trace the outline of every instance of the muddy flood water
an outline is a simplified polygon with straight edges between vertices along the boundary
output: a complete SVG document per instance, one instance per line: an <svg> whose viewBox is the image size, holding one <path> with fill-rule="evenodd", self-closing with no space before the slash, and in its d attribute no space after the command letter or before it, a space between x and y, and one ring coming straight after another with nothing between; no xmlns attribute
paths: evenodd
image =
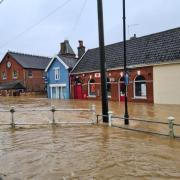
<svg viewBox="0 0 180 180"><path fill-rule="evenodd" d="M86 180L127 179L180 179L180 140L176 139L170 139L169 137L153 135L125 130L113 127L112 128L102 125L85 125L45 126L41 125L35 126L17 126L14 130L7 126L0 126L0 179L7 180L22 180L26 179L41 180L61 180L78 179ZM77 101L73 100L67 101L49 100L45 98L21 97L11 98L13 97L0 97L0 110L8 110L12 105L19 110L37 108L49 108L52 104L59 108L89 108L91 104L95 104L97 113L101 113L101 103L98 101ZM167 116L174 116L176 120L180 125L180 106L172 105L136 104L129 103L129 113L130 117L142 118L167 122ZM51 112L23 112L15 112L15 123L48 123L52 121ZM91 114L86 112L56 112L55 117L56 121L87 121ZM146 124L130 122L133 127L142 127L159 132L168 133L168 127L164 126L156 125ZM116 115L123 116L124 108L124 104L116 102L109 102L109 108ZM0 124L6 123L10 123L11 117L9 112L0 112ZM176 133L180 135L180 130L176 128Z"/></svg>

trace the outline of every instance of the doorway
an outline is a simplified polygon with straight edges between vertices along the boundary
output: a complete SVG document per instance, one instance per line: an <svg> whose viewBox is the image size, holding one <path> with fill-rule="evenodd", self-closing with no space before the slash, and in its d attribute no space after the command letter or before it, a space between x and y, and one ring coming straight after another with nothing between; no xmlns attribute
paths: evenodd
<svg viewBox="0 0 180 180"><path fill-rule="evenodd" d="M51 95L52 99L65 99L65 95L64 92L65 94L64 87L53 87L51 88L52 94L51 92L52 96Z"/></svg>
<svg viewBox="0 0 180 180"><path fill-rule="evenodd" d="M124 80L124 76L120 78L119 83L119 100L120 102L124 102L125 100L125 88L126 88Z"/></svg>

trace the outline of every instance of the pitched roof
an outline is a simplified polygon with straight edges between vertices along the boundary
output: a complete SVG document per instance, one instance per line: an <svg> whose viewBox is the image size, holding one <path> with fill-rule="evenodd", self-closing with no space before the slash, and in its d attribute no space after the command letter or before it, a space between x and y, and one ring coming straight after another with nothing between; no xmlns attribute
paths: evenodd
<svg viewBox="0 0 180 180"><path fill-rule="evenodd" d="M77 62L77 59L72 57L68 57L60 55L57 56L70 68L73 68Z"/></svg>
<svg viewBox="0 0 180 180"><path fill-rule="evenodd" d="M49 62L50 62L51 58L47 57L32 55L25 54L14 52L8 51L8 54L12 56L17 62L25 68L40 69L45 69Z"/></svg>
<svg viewBox="0 0 180 180"><path fill-rule="evenodd" d="M25 88L21 83L20 81L14 81L10 82L0 83L0 90L4 90L17 89L25 89Z"/></svg>
<svg viewBox="0 0 180 180"><path fill-rule="evenodd" d="M63 66L67 69L72 69L75 65L77 63L77 59L75 58L61 55L57 55L53 57L47 66L45 70L47 73L48 69L52 66L51 65L54 61L56 59L63 65L65 65Z"/></svg>
<svg viewBox="0 0 180 180"><path fill-rule="evenodd" d="M146 65L157 64L167 62L174 62L180 59L180 27L173 29L153 34L137 38L132 39L127 41L127 66L140 65ZM94 48L96 49L91 49L87 51L83 58L77 63L75 67L71 73L76 73L92 71L99 71L100 67L99 48ZM108 69L114 68L118 68L123 66L123 41L118 43L113 44L105 46L106 58L106 65Z"/></svg>

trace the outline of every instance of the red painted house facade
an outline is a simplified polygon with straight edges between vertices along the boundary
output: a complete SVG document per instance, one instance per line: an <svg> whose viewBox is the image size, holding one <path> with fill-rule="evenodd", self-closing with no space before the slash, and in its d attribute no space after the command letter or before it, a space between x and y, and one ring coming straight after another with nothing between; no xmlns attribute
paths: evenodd
<svg viewBox="0 0 180 180"><path fill-rule="evenodd" d="M45 90L44 73L44 71L47 65L50 61L50 58L40 56L36 56L19 53L11 52L7 52L0 64L0 86L1 94L5 94L9 91L11 95L13 93L11 92L22 90L26 92L44 92ZM18 83L18 88L17 86Z"/></svg>
<svg viewBox="0 0 180 180"><path fill-rule="evenodd" d="M150 67L139 67L129 70L129 83L127 91L128 95L128 101L133 102L144 102L153 103L153 70L152 66L148 66ZM101 99L101 84L100 73L98 72L90 72L88 73L83 73L71 75L71 97L74 99ZM123 69L119 69L115 70L108 70L107 73L107 81L108 99L110 100L123 102L124 100L124 90L125 86L124 82Z"/></svg>
<svg viewBox="0 0 180 180"><path fill-rule="evenodd" d="M127 65L129 77L129 82L127 87L127 91L128 101L133 102L141 102L154 103L154 88L157 93L157 87L153 86L155 81L157 86L157 80L154 71L160 77L162 76L158 70L157 72L158 67L166 65L170 66L173 64L179 63L180 57L180 28L177 28L169 30L149 35L137 38L135 37L127 41ZM87 51L83 56L78 62L72 71L70 76L71 80L71 97L74 99L101 99L101 88L99 48L95 48ZM115 101L124 101L124 76L123 67L124 63L123 52L123 42L117 43L105 46L105 50L107 74L107 83L108 99ZM159 82L161 87L165 82ZM167 77L169 73L174 73L172 72L167 72ZM156 98L158 95L156 93Z"/></svg>

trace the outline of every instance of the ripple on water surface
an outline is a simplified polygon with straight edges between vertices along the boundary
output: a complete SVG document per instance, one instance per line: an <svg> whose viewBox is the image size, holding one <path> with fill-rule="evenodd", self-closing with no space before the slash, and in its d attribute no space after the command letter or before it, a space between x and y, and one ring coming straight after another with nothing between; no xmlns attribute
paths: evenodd
<svg viewBox="0 0 180 180"><path fill-rule="evenodd" d="M4 179L56 179L121 179L125 178L134 179L138 178L147 179L180 179L180 142L175 140L170 140L165 137L151 136L122 130L115 128L110 128L102 126L77 126L75 127L58 127L22 129L14 131L8 130L0 131L0 176Z"/></svg>

